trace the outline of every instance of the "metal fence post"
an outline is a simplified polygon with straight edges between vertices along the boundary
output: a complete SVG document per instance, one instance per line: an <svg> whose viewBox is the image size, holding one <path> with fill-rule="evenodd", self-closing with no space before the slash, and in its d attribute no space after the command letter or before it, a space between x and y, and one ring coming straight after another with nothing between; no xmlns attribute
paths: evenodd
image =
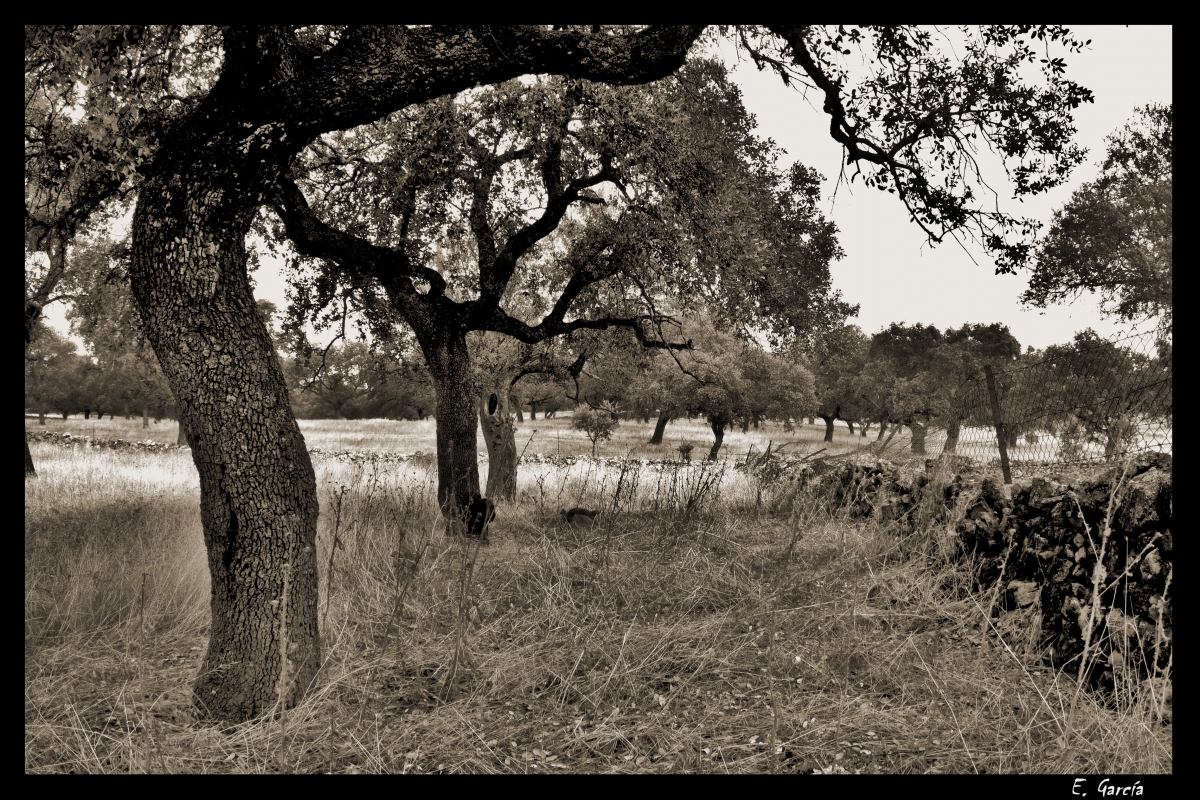
<svg viewBox="0 0 1200 800"><path fill-rule="evenodd" d="M984 369L994 424L995 426L1004 483L1009 486L1012 482L1004 426L1002 419L994 375L991 365L985 365Z"/></svg>

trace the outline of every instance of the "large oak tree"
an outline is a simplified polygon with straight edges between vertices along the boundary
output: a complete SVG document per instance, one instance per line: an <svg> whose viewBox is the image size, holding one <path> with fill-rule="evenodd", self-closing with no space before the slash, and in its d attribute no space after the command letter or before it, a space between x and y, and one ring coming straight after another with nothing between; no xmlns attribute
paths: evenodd
<svg viewBox="0 0 1200 800"><path fill-rule="evenodd" d="M475 442L477 404L492 458L489 482L510 497L516 471L508 397L525 359L510 359L510 368L483 372L496 380L480 386L471 364L467 333L486 330L531 346L578 332L627 327L647 348L684 345L661 335L664 302L703 301L727 319L792 335L814 324L812 318L845 315L829 283L828 260L839 252L832 226L816 211L818 176L798 165L785 175L774 169L777 148L753 135L753 121L720 63L696 59L673 77L639 88L551 78L517 81L401 112L376 126L321 140L300 161L312 205L297 185L282 184L275 205L300 253L324 259L306 296L336 298L321 287L340 280L368 315L397 317L415 331L438 391L439 500L448 519L460 516L480 495Z"/></svg>
<svg viewBox="0 0 1200 800"><path fill-rule="evenodd" d="M321 133L362 125L411 104L530 72L556 72L614 82L648 80L677 69L699 29L651 29L623 36L517 28L494 29L367 27L325 33L278 27L222 30L220 77L197 100L179 124L159 134L152 163L145 171L133 220L132 286L147 334L176 395L201 482L201 512L212 580L212 623L209 647L196 687L196 698L218 717L245 720L281 701L289 703L311 683L321 659L316 610L316 484L311 462L287 400L285 381L264 326L255 315L244 242L258 209L271 195L294 155Z"/></svg>

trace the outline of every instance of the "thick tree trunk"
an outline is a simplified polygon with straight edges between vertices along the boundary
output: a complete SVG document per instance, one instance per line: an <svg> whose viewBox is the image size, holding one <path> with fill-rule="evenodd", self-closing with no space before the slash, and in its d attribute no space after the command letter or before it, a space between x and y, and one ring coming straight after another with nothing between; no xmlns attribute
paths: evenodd
<svg viewBox="0 0 1200 800"><path fill-rule="evenodd" d="M142 429L149 429L149 420L148 422L149 410L147 406L143 406L142 417Z"/></svg>
<svg viewBox="0 0 1200 800"><path fill-rule="evenodd" d="M1135 424L1128 415L1121 415L1114 420L1110 420L1105 433L1106 438L1104 456L1105 460L1109 460L1120 454L1128 447L1130 440L1136 432ZM1010 448L1016 444L1009 444Z"/></svg>
<svg viewBox="0 0 1200 800"><path fill-rule="evenodd" d="M956 454L958 444L961 430L961 419L957 418L951 418L947 425L947 436L943 450L943 454L948 454L952 455Z"/></svg>
<svg viewBox="0 0 1200 800"><path fill-rule="evenodd" d="M124 405L124 419L127 421L131 419L130 405L127 401Z"/></svg>
<svg viewBox="0 0 1200 800"><path fill-rule="evenodd" d="M85 409L84 412L84 416L85 420L90 420L91 409Z"/></svg>
<svg viewBox="0 0 1200 800"><path fill-rule="evenodd" d="M1121 443L1121 439L1115 430L1110 428L1106 433L1106 438L1104 454L1105 460L1111 460L1118 452ZM1010 444L1009 447L1014 446Z"/></svg>
<svg viewBox="0 0 1200 800"><path fill-rule="evenodd" d="M925 445L927 429L927 424L914 422L908 423L912 432L911 445L911 452L916 455L926 455L926 449Z"/></svg>
<svg viewBox="0 0 1200 800"><path fill-rule="evenodd" d="M475 403L476 394L469 353L464 331L456 327L447 327L419 338L434 383L436 402L436 442L438 466L438 501L443 515L450 526L463 525L471 503L480 498L476 435L478 428L478 413Z"/></svg>
<svg viewBox="0 0 1200 800"><path fill-rule="evenodd" d="M36 472L28 443L28 436L26 435L24 444L25 450L25 477L36 477Z"/></svg>
<svg viewBox="0 0 1200 800"><path fill-rule="evenodd" d="M1009 448L1016 448L1021 432L1020 427L1016 424L1005 424L1006 442L1006 446Z"/></svg>
<svg viewBox="0 0 1200 800"><path fill-rule="evenodd" d="M510 400L510 406L515 413L516 422L520 424L524 422L524 418L521 406L519 402L515 402L511 397Z"/></svg>
<svg viewBox="0 0 1200 800"><path fill-rule="evenodd" d="M744 415L742 421L742 433L744 434L748 433L750 425L750 419L749 415Z"/></svg>
<svg viewBox="0 0 1200 800"><path fill-rule="evenodd" d="M39 421L38 422L39 426L46 426L45 417L45 411L40 409L39 408L38 417Z"/></svg>
<svg viewBox="0 0 1200 800"><path fill-rule="evenodd" d="M855 431L854 429L854 425L853 421L849 420L844 420L849 430L850 435L854 435Z"/></svg>
<svg viewBox="0 0 1200 800"><path fill-rule="evenodd" d="M755 412L752 416L752 425L755 430L759 430L760 426L760 416Z"/></svg>
<svg viewBox="0 0 1200 800"><path fill-rule="evenodd" d="M511 407L507 399L507 391L499 391L480 397L479 416L489 460L486 496L493 500L514 500L516 495L517 465L517 456L515 438L515 427L512 420Z"/></svg>
<svg viewBox="0 0 1200 800"><path fill-rule="evenodd" d="M665 412L660 411L651 439L649 440L649 444L654 445L661 445L663 440L665 429L670 420L670 416Z"/></svg>
<svg viewBox="0 0 1200 800"><path fill-rule="evenodd" d="M866 438L870 427L872 423L866 422L861 426L860 431L860 435L862 438Z"/></svg>
<svg viewBox="0 0 1200 800"><path fill-rule="evenodd" d="M886 420L880 420L880 426L879 431L876 439L878 442L882 440L888 427L888 424Z"/></svg>
<svg viewBox="0 0 1200 800"><path fill-rule="evenodd" d="M63 420L66 421L69 417L69 412L62 411L64 412L60 412Z"/></svg>
<svg viewBox="0 0 1200 800"><path fill-rule="evenodd" d="M252 189L241 186L231 171L238 168L232 145L197 152L161 151L155 161L172 164L164 173L154 173L142 184L132 226L131 285L147 335L177 401L200 480L200 511L211 576L211 626L208 647L195 687L196 702L207 712L224 720L243 721L268 712L280 700L291 706L311 684L321 661L317 609L318 574L315 544L318 509L314 469L290 405L285 379L265 325L258 316L247 274L244 240L259 203ZM180 175L167 186L159 175Z"/></svg>
<svg viewBox="0 0 1200 800"><path fill-rule="evenodd" d="M728 421L723 418L710 419L710 425L714 435L714 443L708 455L708 461L716 461L718 453L723 443L724 430Z"/></svg>
<svg viewBox="0 0 1200 800"><path fill-rule="evenodd" d="M820 418L825 422L825 435L823 441L827 443L833 442L834 436L834 423L837 418L836 416L827 416L821 415Z"/></svg>
<svg viewBox="0 0 1200 800"><path fill-rule="evenodd" d="M537 417L537 403L530 403L530 421L536 421Z"/></svg>

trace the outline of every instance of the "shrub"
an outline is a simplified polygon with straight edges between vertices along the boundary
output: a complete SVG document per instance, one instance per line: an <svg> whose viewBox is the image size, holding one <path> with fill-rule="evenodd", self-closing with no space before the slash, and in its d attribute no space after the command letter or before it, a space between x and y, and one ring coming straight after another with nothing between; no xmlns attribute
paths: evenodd
<svg viewBox="0 0 1200 800"><path fill-rule="evenodd" d="M573 428L584 432L592 442L593 448L592 456L595 456L598 442L610 439L619 423L617 416L609 410L585 408L586 409L577 409L574 413L571 424Z"/></svg>

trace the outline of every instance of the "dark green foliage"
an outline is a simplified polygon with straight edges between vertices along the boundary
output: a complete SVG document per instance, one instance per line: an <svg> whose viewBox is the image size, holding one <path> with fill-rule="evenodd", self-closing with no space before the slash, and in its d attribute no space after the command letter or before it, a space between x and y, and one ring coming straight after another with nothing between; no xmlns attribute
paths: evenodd
<svg viewBox="0 0 1200 800"><path fill-rule="evenodd" d="M1052 303L1067 302L1086 293L1099 294L1102 310L1127 322L1162 315L1170 321L1172 308L1173 105L1140 108L1134 120L1108 138L1109 147L1098 178L1081 186L1062 209L1056 211L1051 229L1040 247L1023 302L1042 308Z"/></svg>

